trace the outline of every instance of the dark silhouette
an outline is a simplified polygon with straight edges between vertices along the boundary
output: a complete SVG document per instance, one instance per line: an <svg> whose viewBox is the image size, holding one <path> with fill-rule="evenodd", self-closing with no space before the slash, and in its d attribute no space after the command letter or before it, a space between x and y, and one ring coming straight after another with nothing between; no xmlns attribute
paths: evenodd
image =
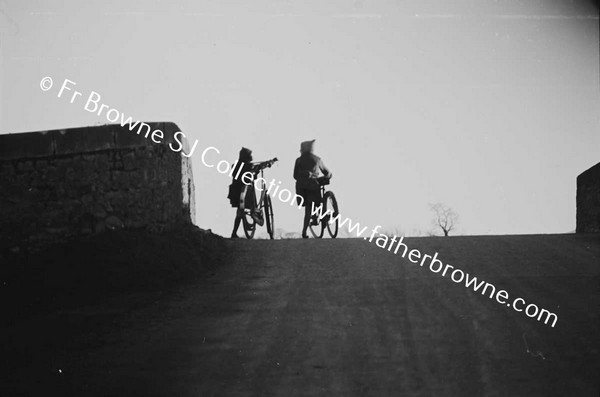
<svg viewBox="0 0 600 397"><path fill-rule="evenodd" d="M440 203L430 204L430 207L434 213L434 217L433 224L441 228L445 237L449 236L450 231L452 231L455 227L458 222L458 214L454 212L451 208L444 205Z"/></svg>
<svg viewBox="0 0 600 397"><path fill-rule="evenodd" d="M308 238L307 231L310 220L312 207L320 205L322 199L321 194L321 190L318 178L322 176L331 180L332 174L326 167L321 159L313 153L315 140L302 142L300 150L301 154L295 161L294 172L294 178L296 181L296 193L303 198L302 204L298 198L298 202L305 207L305 212L302 233L302 238Z"/></svg>
<svg viewBox="0 0 600 397"><path fill-rule="evenodd" d="M245 172L252 171L253 167L252 163L252 152L250 149L242 147L239 153L239 157L232 174L233 175L232 182L229 187L229 191L228 198L230 201L231 206L237 209L231 238L238 238L237 232L238 230L244 214L239 208L240 202L240 196L244 185L241 178L236 178L235 176L244 174Z"/></svg>
<svg viewBox="0 0 600 397"><path fill-rule="evenodd" d="M576 180L577 187L576 194L576 233L600 233L600 162L593 166L578 176Z"/></svg>

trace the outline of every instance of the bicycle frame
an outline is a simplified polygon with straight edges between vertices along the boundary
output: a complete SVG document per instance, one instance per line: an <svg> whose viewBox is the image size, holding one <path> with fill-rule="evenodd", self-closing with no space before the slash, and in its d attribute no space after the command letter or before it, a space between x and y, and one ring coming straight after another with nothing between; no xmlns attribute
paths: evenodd
<svg viewBox="0 0 600 397"><path fill-rule="evenodd" d="M274 237L274 220L272 202L269 195L266 190L266 184L263 169L271 166L278 158L273 159L265 162L259 163L252 174L252 178L251 183L245 185L240 195L240 209L244 227L244 231L248 239L253 238L256 229L256 225L263 226L266 220L267 232L272 240ZM260 195L256 197L256 189L260 190ZM257 185L257 180L260 180L258 186Z"/></svg>
<svg viewBox="0 0 600 397"><path fill-rule="evenodd" d="M264 204L265 196L267 193L265 187L263 170L262 169L258 172L253 174L252 183L246 186L242 191L240 199L240 206L245 210L262 210ZM255 188L255 182L259 173L260 173L260 179L262 179L262 190L260 190L260 195L258 199L256 197ZM246 204L246 197L250 191L252 192L254 204L253 204L252 208L247 208L245 204Z"/></svg>
<svg viewBox="0 0 600 397"><path fill-rule="evenodd" d="M311 232L315 238L322 238L326 228L332 238L336 238L338 233L339 225L337 200L333 192L324 187L329 184L329 179L323 179L323 183L319 181L320 186L321 200L320 204L321 208L321 211L324 211L324 216L320 218L317 224L315 225L310 221L309 226ZM333 208L328 208L330 203Z"/></svg>

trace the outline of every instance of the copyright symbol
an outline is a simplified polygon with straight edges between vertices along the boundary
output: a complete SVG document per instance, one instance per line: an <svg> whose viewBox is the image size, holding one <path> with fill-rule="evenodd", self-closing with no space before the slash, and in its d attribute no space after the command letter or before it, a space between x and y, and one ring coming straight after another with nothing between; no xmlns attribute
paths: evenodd
<svg viewBox="0 0 600 397"><path fill-rule="evenodd" d="M47 91L50 90L53 84L53 81L51 77L45 77L41 79L40 83L40 87L43 91Z"/></svg>

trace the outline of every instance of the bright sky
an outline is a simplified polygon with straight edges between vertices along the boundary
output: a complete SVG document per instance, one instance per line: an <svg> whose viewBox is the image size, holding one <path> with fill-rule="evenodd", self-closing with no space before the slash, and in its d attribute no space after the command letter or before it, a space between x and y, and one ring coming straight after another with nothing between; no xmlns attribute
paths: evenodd
<svg viewBox="0 0 600 397"><path fill-rule="evenodd" d="M334 173L331 189L337 193L342 214L360 223L411 234L432 229L428 203L443 202L460 214L459 234L506 234L567 232L575 229L576 176L600 160L599 18L594 2L454 0L360 1L93 1L0 1L0 134L101 124L107 121L38 88L41 77L50 76L57 82L70 78L82 92L99 91L105 104L139 120L175 122L192 140L199 139L199 150L211 145L220 149L224 159L234 161L241 146L251 147L257 160L278 156L280 163L265 174L293 191L292 168L302 140L317 138L316 151ZM201 165L198 149L194 157L198 225L228 236L235 215L226 198L229 178ZM275 200L276 225L290 231L300 231L302 212Z"/></svg>

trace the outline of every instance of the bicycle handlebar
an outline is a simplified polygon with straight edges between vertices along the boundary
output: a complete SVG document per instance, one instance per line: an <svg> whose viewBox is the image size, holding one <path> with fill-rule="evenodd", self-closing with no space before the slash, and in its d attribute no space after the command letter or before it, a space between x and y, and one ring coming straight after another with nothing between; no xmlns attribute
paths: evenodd
<svg viewBox="0 0 600 397"><path fill-rule="evenodd" d="M322 176L317 178L317 182L318 182L320 186L325 186L330 184L331 177Z"/></svg>
<svg viewBox="0 0 600 397"><path fill-rule="evenodd" d="M274 163L278 161L277 157L273 158L273 159L257 163L256 162L255 168L256 166L256 171L262 170L262 169L271 167Z"/></svg>

